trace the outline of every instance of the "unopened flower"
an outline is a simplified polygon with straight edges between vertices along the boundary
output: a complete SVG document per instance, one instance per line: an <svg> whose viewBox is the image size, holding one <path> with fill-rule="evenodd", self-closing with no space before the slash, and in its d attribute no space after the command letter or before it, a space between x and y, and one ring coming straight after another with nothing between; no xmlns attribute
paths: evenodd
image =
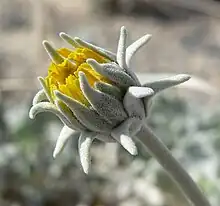
<svg viewBox="0 0 220 206"><path fill-rule="evenodd" d="M33 104L29 114L30 118L34 118L38 113L47 111L56 114L64 124L64 126L57 140L56 146L53 154L54 158L60 153L71 136L75 136L80 134L79 141L79 155L84 172L88 173L90 162L90 147L94 138L107 142L117 140L127 151L133 155L137 154L137 150L133 138L146 120L149 108L149 103L153 95L162 90L186 81L190 78L188 75L178 75L157 81L151 82L141 85L138 79L130 67L131 59L138 49L148 42L152 35L148 34L142 37L127 47L126 39L127 33L125 27L122 27L120 33L117 52L116 54L86 42L78 38L72 38L66 34L60 33L61 38L68 42L73 48L71 49L63 48L56 50L45 40L43 44L51 59L48 74L45 78L39 77L39 80L43 88L35 96L33 100Z"/></svg>

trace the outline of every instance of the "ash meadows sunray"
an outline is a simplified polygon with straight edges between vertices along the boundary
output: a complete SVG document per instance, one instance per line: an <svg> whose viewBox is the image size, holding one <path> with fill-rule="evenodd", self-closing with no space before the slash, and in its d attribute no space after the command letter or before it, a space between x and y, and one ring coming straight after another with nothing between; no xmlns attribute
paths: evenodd
<svg viewBox="0 0 220 206"><path fill-rule="evenodd" d="M118 44L117 53L115 54L102 48L95 46L77 37L73 38L64 33L60 33L60 37L71 45L73 49L62 48L58 49L54 49L49 42L44 41L43 44L51 60L48 70L48 74L45 78L38 77L43 89L36 94L33 101L33 105L28 115L33 119L38 113L47 111L56 114L64 124L56 143L55 149L53 153L54 158L61 152L70 137L75 138L79 136L78 145L79 155L84 172L88 173L90 165L90 149L92 142L95 138L105 142L116 141L120 143L130 154L137 155L137 149L133 139L140 141L144 132L152 137L146 136L147 140L156 137L149 132L146 132L147 127L145 124L150 104L149 103L154 95L162 90L180 84L190 79L189 75L182 74L159 80L141 85L137 77L130 67L130 63L135 53L150 40L151 36L148 34L142 37L127 47L127 32L125 27L121 27ZM169 151L165 149L165 156L174 164L180 168L179 174L175 176L175 172L169 164L167 169L161 161L161 156L156 154L155 149L161 150L162 146L157 142L153 142L161 146L149 148L152 153L164 167L168 172L172 174L174 179L191 201L198 205L195 200L194 194L191 190L187 192L188 187L184 187L180 176L186 173L181 166L168 155ZM191 181L190 176L184 176L183 181ZM207 202L201 200L202 194L198 193L196 197L200 196L200 203ZM145 144L143 140L141 144ZM205 206L209 204L202 204Z"/></svg>
<svg viewBox="0 0 220 206"><path fill-rule="evenodd" d="M128 47L126 47L126 39L127 33L126 29L122 26L119 39L117 55L103 49L88 43L78 38L72 38L65 33L61 33L60 37L72 45L73 49L62 48L55 50L48 41L43 41L43 44L51 59L51 62L48 69L48 75L44 78L39 76L39 80L43 88L36 95L33 101L33 106L30 111L30 117L33 118L40 112L48 111L56 114L65 125L62 130L58 139L53 155L55 157L59 154L69 138L76 133L80 132L79 145L80 156L83 168L86 173L88 172L90 161L89 149L92 141L95 137L101 140L115 140L121 143L124 148L134 155L137 151L135 144L131 137L136 133L145 119L148 109L148 103L156 91L181 83L189 79L189 75L178 75L174 77L156 82L146 86L141 86L135 74L129 67L131 59L138 49L148 42L152 35L148 34L142 37ZM163 82L162 87L160 82Z"/></svg>

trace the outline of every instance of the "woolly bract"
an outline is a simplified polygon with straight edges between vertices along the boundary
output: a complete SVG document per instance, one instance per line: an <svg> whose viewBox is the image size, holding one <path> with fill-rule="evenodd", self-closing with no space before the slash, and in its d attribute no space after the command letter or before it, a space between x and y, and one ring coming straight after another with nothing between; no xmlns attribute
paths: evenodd
<svg viewBox="0 0 220 206"><path fill-rule="evenodd" d="M137 154L137 150L133 138L145 121L149 110L149 103L154 95L160 91L167 88L181 83L187 81L190 77L184 74L174 76L170 78L163 79L141 85L137 77L130 67L131 60L134 54L144 45L149 41L151 35L147 34L128 46L126 41L127 33L125 27L121 27L118 45L116 54L77 38L72 38L66 34L62 33L59 35L74 48L72 49L62 48L57 50L52 47L50 43L44 40L43 44L51 59L47 77L38 77L43 88L35 96L33 100L33 105L29 113L30 118L34 118L38 113L45 112L51 112L57 115L64 124L64 126L58 138L53 155L54 159L62 150L70 137L79 137L78 145L79 149L79 155L84 172L88 173L90 162L90 146L95 138L105 142L116 141L120 143L127 151L133 155Z"/></svg>

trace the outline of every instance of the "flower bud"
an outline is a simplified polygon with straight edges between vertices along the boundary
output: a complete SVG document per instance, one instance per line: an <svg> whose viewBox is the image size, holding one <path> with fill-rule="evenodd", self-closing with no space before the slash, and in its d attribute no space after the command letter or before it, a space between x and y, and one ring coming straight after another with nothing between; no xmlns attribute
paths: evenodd
<svg viewBox="0 0 220 206"><path fill-rule="evenodd" d="M95 138L106 142L113 141L119 142L127 151L133 155L137 154L137 150L133 138L145 121L149 108L149 100L158 92L169 87L174 86L190 79L189 75L179 75L169 78L141 85L136 75L130 68L131 59L138 49L148 42L152 35L148 34L142 37L128 47L126 42L127 30L122 26L120 33L117 52L116 54L86 42L78 38L72 38L63 32L59 35L74 48L72 49L62 48L57 50L53 48L49 42L44 41L43 44L51 60L48 70L48 75L44 78L38 77L43 89L36 94L33 100L33 105L29 113L30 118L34 118L38 113L45 112L51 112L58 116L63 123L64 126L58 138L55 149L53 154L54 158L62 151L69 138L80 134L79 141L79 155L84 172L88 173L90 162L90 146Z"/></svg>

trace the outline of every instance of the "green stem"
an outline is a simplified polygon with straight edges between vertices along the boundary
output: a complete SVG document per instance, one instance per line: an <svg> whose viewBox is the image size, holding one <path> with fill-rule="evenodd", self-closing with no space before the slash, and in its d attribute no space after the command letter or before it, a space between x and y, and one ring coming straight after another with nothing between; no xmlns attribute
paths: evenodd
<svg viewBox="0 0 220 206"><path fill-rule="evenodd" d="M183 168L177 160L173 157L168 149L149 128L145 125L141 128L141 129L136 135L137 139L151 154L151 155L155 157L160 164L166 171L170 176L176 183L185 195L187 199L189 199L194 205L195 206L211 206L210 204L204 195L197 186L196 184L188 174Z"/></svg>

